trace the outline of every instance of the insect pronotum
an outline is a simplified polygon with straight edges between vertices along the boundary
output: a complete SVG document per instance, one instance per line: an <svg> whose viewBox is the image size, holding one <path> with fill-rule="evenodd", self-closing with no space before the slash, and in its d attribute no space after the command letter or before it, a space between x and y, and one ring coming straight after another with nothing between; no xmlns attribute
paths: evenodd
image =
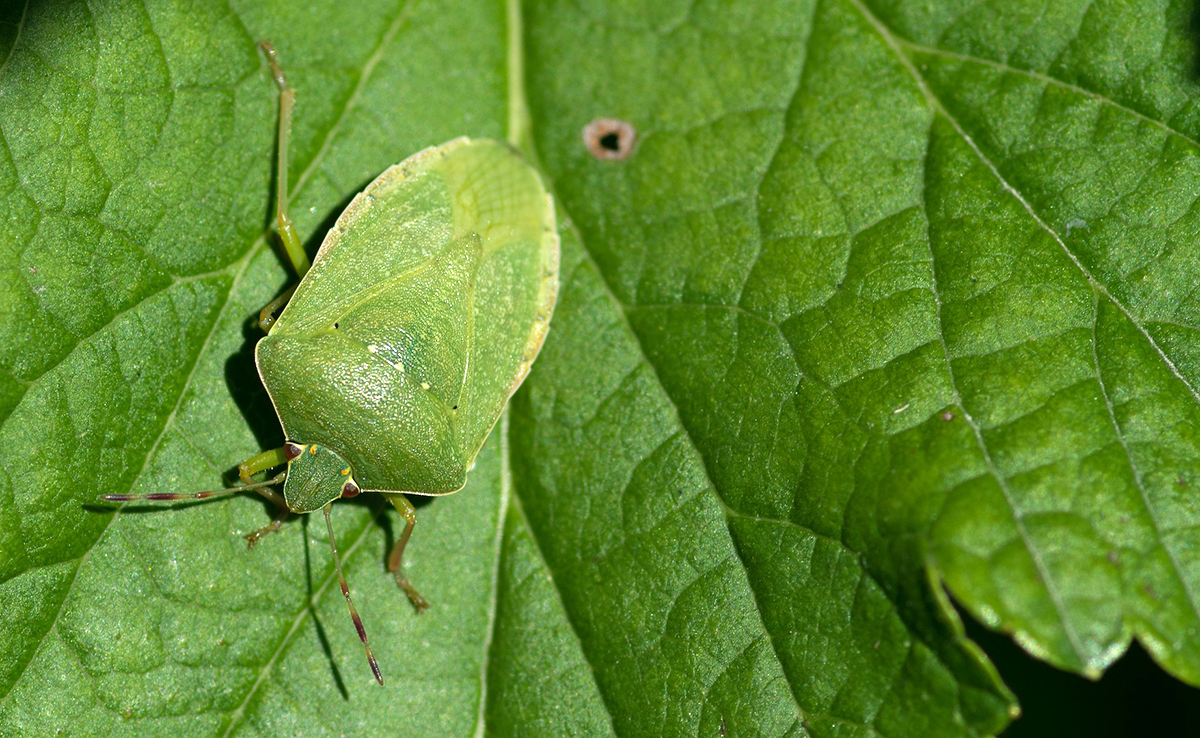
<svg viewBox="0 0 1200 738"><path fill-rule="evenodd" d="M343 595L377 681L384 683L342 572L330 514L333 501L367 492L381 493L405 519L405 527L388 558L388 568L419 612L429 605L402 573L402 556L415 524L415 510L404 494L442 495L461 490L472 462L510 398L526 376L546 336L557 292L559 249L553 207L538 175L507 143L461 138L424 150L387 169L350 203L323 241L311 265L287 212L287 154L295 92L287 83L271 44L261 43L280 93L276 223L285 254L301 280L262 310L259 323L266 334L255 346L256 366L285 432L286 443L240 463L241 486L204 492L104 495L107 501L199 499L254 490L276 504L281 512L270 524L246 536L251 547L295 513L323 512ZM286 468L264 480L255 476L278 467Z"/></svg>

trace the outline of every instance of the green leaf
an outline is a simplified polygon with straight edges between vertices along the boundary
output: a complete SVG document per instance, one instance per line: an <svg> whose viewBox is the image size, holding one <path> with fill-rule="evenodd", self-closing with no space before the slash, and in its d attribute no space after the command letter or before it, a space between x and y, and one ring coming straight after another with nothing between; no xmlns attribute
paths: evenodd
<svg viewBox="0 0 1200 738"><path fill-rule="evenodd" d="M1200 685L1200 259L1200 114L1196 51L1185 3L834 0L620 3L222 2L84 5L48 0L0 11L0 734L242 734L983 736L1001 731L1016 710L1012 696L963 629L947 597L1051 664L1096 677L1137 637L1170 674ZM509 138L537 159L558 202L564 248L560 300L544 352L460 493L420 505L407 571L434 606L418 617L383 567L400 522L369 496L336 506L334 520L351 587L388 685L376 687L336 589L325 526L295 519L250 552L240 536L268 523L272 510L251 495L192 504L100 506L99 494L204 490L228 484L233 465L283 439L253 366L256 311L290 284L270 232L277 93L255 41L274 42L297 95L288 207L311 251L349 198L392 162L459 135ZM629 120L639 137L626 161L591 156L580 131L598 117Z"/></svg>

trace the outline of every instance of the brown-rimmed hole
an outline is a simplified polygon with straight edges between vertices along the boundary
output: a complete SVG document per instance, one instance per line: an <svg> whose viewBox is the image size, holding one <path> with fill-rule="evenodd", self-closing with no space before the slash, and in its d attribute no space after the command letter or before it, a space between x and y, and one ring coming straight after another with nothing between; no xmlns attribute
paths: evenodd
<svg viewBox="0 0 1200 738"><path fill-rule="evenodd" d="M632 153L637 133L631 123L619 119L601 118L588 123L583 130L583 138L588 151L594 158L601 160L623 160L628 158Z"/></svg>

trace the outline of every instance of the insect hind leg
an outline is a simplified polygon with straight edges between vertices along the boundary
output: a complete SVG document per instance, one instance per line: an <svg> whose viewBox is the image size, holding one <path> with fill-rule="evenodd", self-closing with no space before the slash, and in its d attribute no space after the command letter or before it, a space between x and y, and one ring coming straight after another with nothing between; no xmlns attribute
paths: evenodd
<svg viewBox="0 0 1200 738"><path fill-rule="evenodd" d="M418 613L428 608L430 603L417 591L404 575L402 565L402 559L404 551L415 525L415 508L404 494L397 493L383 493L385 497L397 510L405 520L405 527L400 537L394 546L388 557L388 570L394 573L397 583L404 591L416 609Z"/></svg>

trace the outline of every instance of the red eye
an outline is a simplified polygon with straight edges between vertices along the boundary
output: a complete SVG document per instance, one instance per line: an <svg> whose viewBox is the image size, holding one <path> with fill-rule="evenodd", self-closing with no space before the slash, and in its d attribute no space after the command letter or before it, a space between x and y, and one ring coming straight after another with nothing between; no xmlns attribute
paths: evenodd
<svg viewBox="0 0 1200 738"><path fill-rule="evenodd" d="M342 491L342 496L346 498L351 498L357 496L361 491L358 485L352 480L348 480L343 486Z"/></svg>
<svg viewBox="0 0 1200 738"><path fill-rule="evenodd" d="M284 454L289 461L298 457L304 452L304 447L293 443L289 442L284 445Z"/></svg>

